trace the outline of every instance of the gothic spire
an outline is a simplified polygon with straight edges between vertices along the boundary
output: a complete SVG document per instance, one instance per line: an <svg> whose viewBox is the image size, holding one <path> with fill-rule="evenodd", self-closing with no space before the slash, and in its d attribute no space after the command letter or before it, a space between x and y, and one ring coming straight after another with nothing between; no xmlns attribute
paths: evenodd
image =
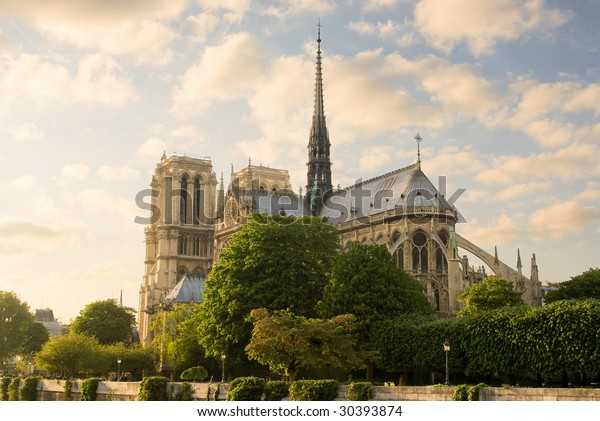
<svg viewBox="0 0 600 421"><path fill-rule="evenodd" d="M314 105L314 109L308 146L307 179L306 191L312 215L318 214L325 196L332 190L331 173L330 145L324 109L323 84L321 57L321 41L320 30L321 26L319 20L318 29ZM311 191L315 192L311 196L307 193Z"/></svg>
<svg viewBox="0 0 600 421"><path fill-rule="evenodd" d="M517 269L520 275L521 273L522 275L522 263L520 253L520 249L517 249Z"/></svg>
<svg viewBox="0 0 600 421"><path fill-rule="evenodd" d="M420 135L418 132L414 138L416 140L417 144L417 165L420 170L421 165L420 148L420 142L424 141L423 140Z"/></svg>

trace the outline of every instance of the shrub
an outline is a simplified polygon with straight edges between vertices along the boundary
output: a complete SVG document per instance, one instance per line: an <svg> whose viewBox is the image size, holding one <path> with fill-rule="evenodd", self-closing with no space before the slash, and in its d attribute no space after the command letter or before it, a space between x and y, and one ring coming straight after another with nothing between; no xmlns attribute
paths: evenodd
<svg viewBox="0 0 600 421"><path fill-rule="evenodd" d="M9 386L11 382L11 378L9 377L3 377L1 382L0 395L0 401L7 401L8 399L8 394Z"/></svg>
<svg viewBox="0 0 600 421"><path fill-rule="evenodd" d="M208 372L204 367L200 366L196 366L187 369L182 372L180 376L181 379L186 380L197 381L201 381L208 377Z"/></svg>
<svg viewBox="0 0 600 421"><path fill-rule="evenodd" d="M470 386L468 393L468 397L467 397L469 401L479 401L480 389L488 386L484 383L480 383L476 385L471 387Z"/></svg>
<svg viewBox="0 0 600 421"><path fill-rule="evenodd" d="M185 382L180 385L178 392L173 396L173 400L180 401L193 401L193 390L190 383Z"/></svg>
<svg viewBox="0 0 600 421"><path fill-rule="evenodd" d="M40 377L27 377L23 382L23 384L20 389L20 401L35 401L37 397L37 386L40 380Z"/></svg>
<svg viewBox="0 0 600 421"><path fill-rule="evenodd" d="M452 398L452 400L457 401L466 401L468 398L468 389L469 389L468 385L464 384L463 385L459 385L455 386Z"/></svg>
<svg viewBox="0 0 600 421"><path fill-rule="evenodd" d="M141 382L139 388L138 399L141 401L168 401L168 394L167 387L169 380L168 378L160 376L154 376L152 377L145 377Z"/></svg>
<svg viewBox="0 0 600 421"><path fill-rule="evenodd" d="M281 401L285 397L289 395L289 391L290 383L285 381L270 381L266 383L264 391L265 395L264 400L267 401Z"/></svg>
<svg viewBox="0 0 600 421"><path fill-rule="evenodd" d="M73 400L72 387L72 381L69 379L65 381L63 397L64 402L65 401L71 401Z"/></svg>
<svg viewBox="0 0 600 421"><path fill-rule="evenodd" d="M81 390L80 401L96 401L98 384L99 384L100 380L99 378L89 378L82 381Z"/></svg>
<svg viewBox="0 0 600 421"><path fill-rule="evenodd" d="M18 401L19 399L19 393L20 379L18 378L12 378L12 379L8 387L8 400L11 401Z"/></svg>
<svg viewBox="0 0 600 421"><path fill-rule="evenodd" d="M336 380L300 380L291 383L289 391L290 399L294 401L330 401L336 398L339 384Z"/></svg>
<svg viewBox="0 0 600 421"><path fill-rule="evenodd" d="M230 382L226 400L229 401L260 401L267 382L264 379L255 377L239 377Z"/></svg>
<svg viewBox="0 0 600 421"><path fill-rule="evenodd" d="M355 382L348 384L348 388L347 399L350 401L367 401L372 398L373 394L373 386L371 382Z"/></svg>
<svg viewBox="0 0 600 421"><path fill-rule="evenodd" d="M213 401L217 401L219 400L220 392L220 387L222 383L217 383L216 386L215 390L213 394ZM208 392L210 393L210 387ZM209 400L208 398L207 400Z"/></svg>

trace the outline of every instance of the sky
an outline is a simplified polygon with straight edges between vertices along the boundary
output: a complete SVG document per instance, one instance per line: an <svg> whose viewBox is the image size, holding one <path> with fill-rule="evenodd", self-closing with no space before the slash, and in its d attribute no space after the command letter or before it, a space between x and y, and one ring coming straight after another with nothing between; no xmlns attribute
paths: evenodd
<svg viewBox="0 0 600 421"><path fill-rule="evenodd" d="M467 222L456 225L458 233L491 253L497 245L500 259L514 267L518 248L528 276L531 256L535 252L541 281L561 282L599 264L600 241L600 1L488 0L482 3L465 0L89 0L0 0L0 290L13 291L33 309L49 307L66 324L92 301L123 297L123 303L136 309L144 267L144 227L133 220L147 214L136 206L135 194L147 188L162 153L210 158L218 176L252 163L289 170L294 191L305 184L308 139L313 106L318 21L321 25L325 110L330 135L334 185L346 186L416 162L416 133L421 135L422 169L435 184L445 176L448 196L458 189L467 189L454 203Z"/></svg>

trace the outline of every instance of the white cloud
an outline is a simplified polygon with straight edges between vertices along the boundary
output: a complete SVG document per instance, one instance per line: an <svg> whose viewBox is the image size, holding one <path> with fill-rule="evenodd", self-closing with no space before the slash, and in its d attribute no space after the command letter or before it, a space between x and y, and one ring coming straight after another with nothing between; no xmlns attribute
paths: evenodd
<svg viewBox="0 0 600 421"><path fill-rule="evenodd" d="M359 162L358 169L361 173L370 172L383 167L391 161L395 148L391 146L374 146L363 150L358 160Z"/></svg>
<svg viewBox="0 0 600 421"><path fill-rule="evenodd" d="M82 164L65 164L61 169L58 176L52 178L58 184L63 187L74 183L80 182L86 179L89 173L89 169L86 165Z"/></svg>
<svg viewBox="0 0 600 421"><path fill-rule="evenodd" d="M116 213L130 221L133 221L136 216L140 211L133 200L127 200L114 194L102 189L91 189L80 192L76 197L77 205L93 214L106 215L114 214Z"/></svg>
<svg viewBox="0 0 600 421"><path fill-rule="evenodd" d="M197 0L197 3L202 6L204 10L213 13L222 13L223 20L227 22L238 22L242 21L248 11L250 10L251 4L251 0Z"/></svg>
<svg viewBox="0 0 600 421"><path fill-rule="evenodd" d="M487 225L483 226L474 220L467 224L461 225L459 234L474 243L480 246L487 246L487 247L509 243L513 243L517 239L522 238L523 232L522 223L523 215L511 215L502 214L498 218L492 225Z"/></svg>
<svg viewBox="0 0 600 421"><path fill-rule="evenodd" d="M17 143L25 143L30 141L42 139L44 136L44 131L35 124L30 122L26 122L19 125L13 125L5 130L11 135L11 140Z"/></svg>
<svg viewBox="0 0 600 421"><path fill-rule="evenodd" d="M26 174L16 179L6 182L5 185L10 189L16 191L22 192L31 190L35 185L38 179L32 174Z"/></svg>
<svg viewBox="0 0 600 421"><path fill-rule="evenodd" d="M545 192L552 188L552 184L545 182L539 182L537 183L530 183L516 184L506 188L500 191L494 195L494 200L497 200L501 202L506 201L514 200L514 199L526 196L535 197L539 197Z"/></svg>
<svg viewBox="0 0 600 421"><path fill-rule="evenodd" d="M213 14L207 13L203 13L193 16L189 16L187 20L191 27L194 34L192 38L195 42L204 43L209 35L211 33L215 30L219 22L219 18Z"/></svg>
<svg viewBox="0 0 600 421"><path fill-rule="evenodd" d="M173 105L171 110L174 115L183 117L203 112L212 101L226 101L243 97L253 90L261 75L261 49L257 40L254 36L248 33L235 33L227 36L222 44L207 47L199 61L186 71L182 79L182 83L173 96Z"/></svg>
<svg viewBox="0 0 600 421"><path fill-rule="evenodd" d="M400 0L364 0L363 6L363 10L366 11L371 11L380 9L385 8L392 8L396 6Z"/></svg>
<svg viewBox="0 0 600 421"><path fill-rule="evenodd" d="M579 232L583 230L585 226L600 220L600 208L591 206L586 206L574 200L555 204L547 208L539 210L533 213L529 222L529 230L533 237L542 241L549 238L556 239L562 238L566 235Z"/></svg>
<svg viewBox="0 0 600 421"><path fill-rule="evenodd" d="M25 257L31 257L40 251L67 244L73 244L76 240L76 232L70 228L60 226L57 224L49 225L45 225L18 218L0 218L0 236L3 240L0 249L0 254L21 255Z"/></svg>
<svg viewBox="0 0 600 421"><path fill-rule="evenodd" d="M263 10L265 14L280 18L294 16L305 13L317 12L321 14L325 14L331 12L336 9L336 4L334 0L277 0Z"/></svg>
<svg viewBox="0 0 600 421"><path fill-rule="evenodd" d="M473 54L477 55L489 53L498 41L510 41L528 33L537 33L548 34L555 28L562 25L571 19L573 13L548 8L543 0L525 0L517 3L511 0L490 0L482 1L460 0L420 0L415 9L415 26L436 49L449 52L459 44L466 43Z"/></svg>
<svg viewBox="0 0 600 421"><path fill-rule="evenodd" d="M123 181L131 179L137 179L141 173L138 170L127 166L117 167L105 165L98 168L98 175L105 181L110 182L119 181Z"/></svg>
<svg viewBox="0 0 600 421"><path fill-rule="evenodd" d="M136 155L141 158L146 159L151 159L157 162L166 150L167 146L165 142L155 137L151 137L146 140L143 144L139 146Z"/></svg>
<svg viewBox="0 0 600 421"><path fill-rule="evenodd" d="M387 20L386 22L378 22L375 24L363 20L356 22L351 22L348 26L350 29L362 35L377 35L380 39L384 40L389 39L394 37L401 32L401 28L399 24L391 20Z"/></svg>
<svg viewBox="0 0 600 421"><path fill-rule="evenodd" d="M600 182L591 181L587 183L585 189L574 197L574 200L579 201L589 201L600 200Z"/></svg>

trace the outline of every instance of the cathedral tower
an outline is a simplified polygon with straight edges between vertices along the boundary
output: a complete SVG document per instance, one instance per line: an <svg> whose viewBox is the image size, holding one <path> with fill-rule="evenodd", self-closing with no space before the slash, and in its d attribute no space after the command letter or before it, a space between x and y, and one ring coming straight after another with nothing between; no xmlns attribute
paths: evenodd
<svg viewBox="0 0 600 421"><path fill-rule="evenodd" d="M325 199L331 192L332 188L331 173L330 145L324 110L323 86L321 60L320 37L320 23L317 42L318 44L316 64L316 73L314 107L308 147L308 151L306 197L308 207L312 215L318 215Z"/></svg>

